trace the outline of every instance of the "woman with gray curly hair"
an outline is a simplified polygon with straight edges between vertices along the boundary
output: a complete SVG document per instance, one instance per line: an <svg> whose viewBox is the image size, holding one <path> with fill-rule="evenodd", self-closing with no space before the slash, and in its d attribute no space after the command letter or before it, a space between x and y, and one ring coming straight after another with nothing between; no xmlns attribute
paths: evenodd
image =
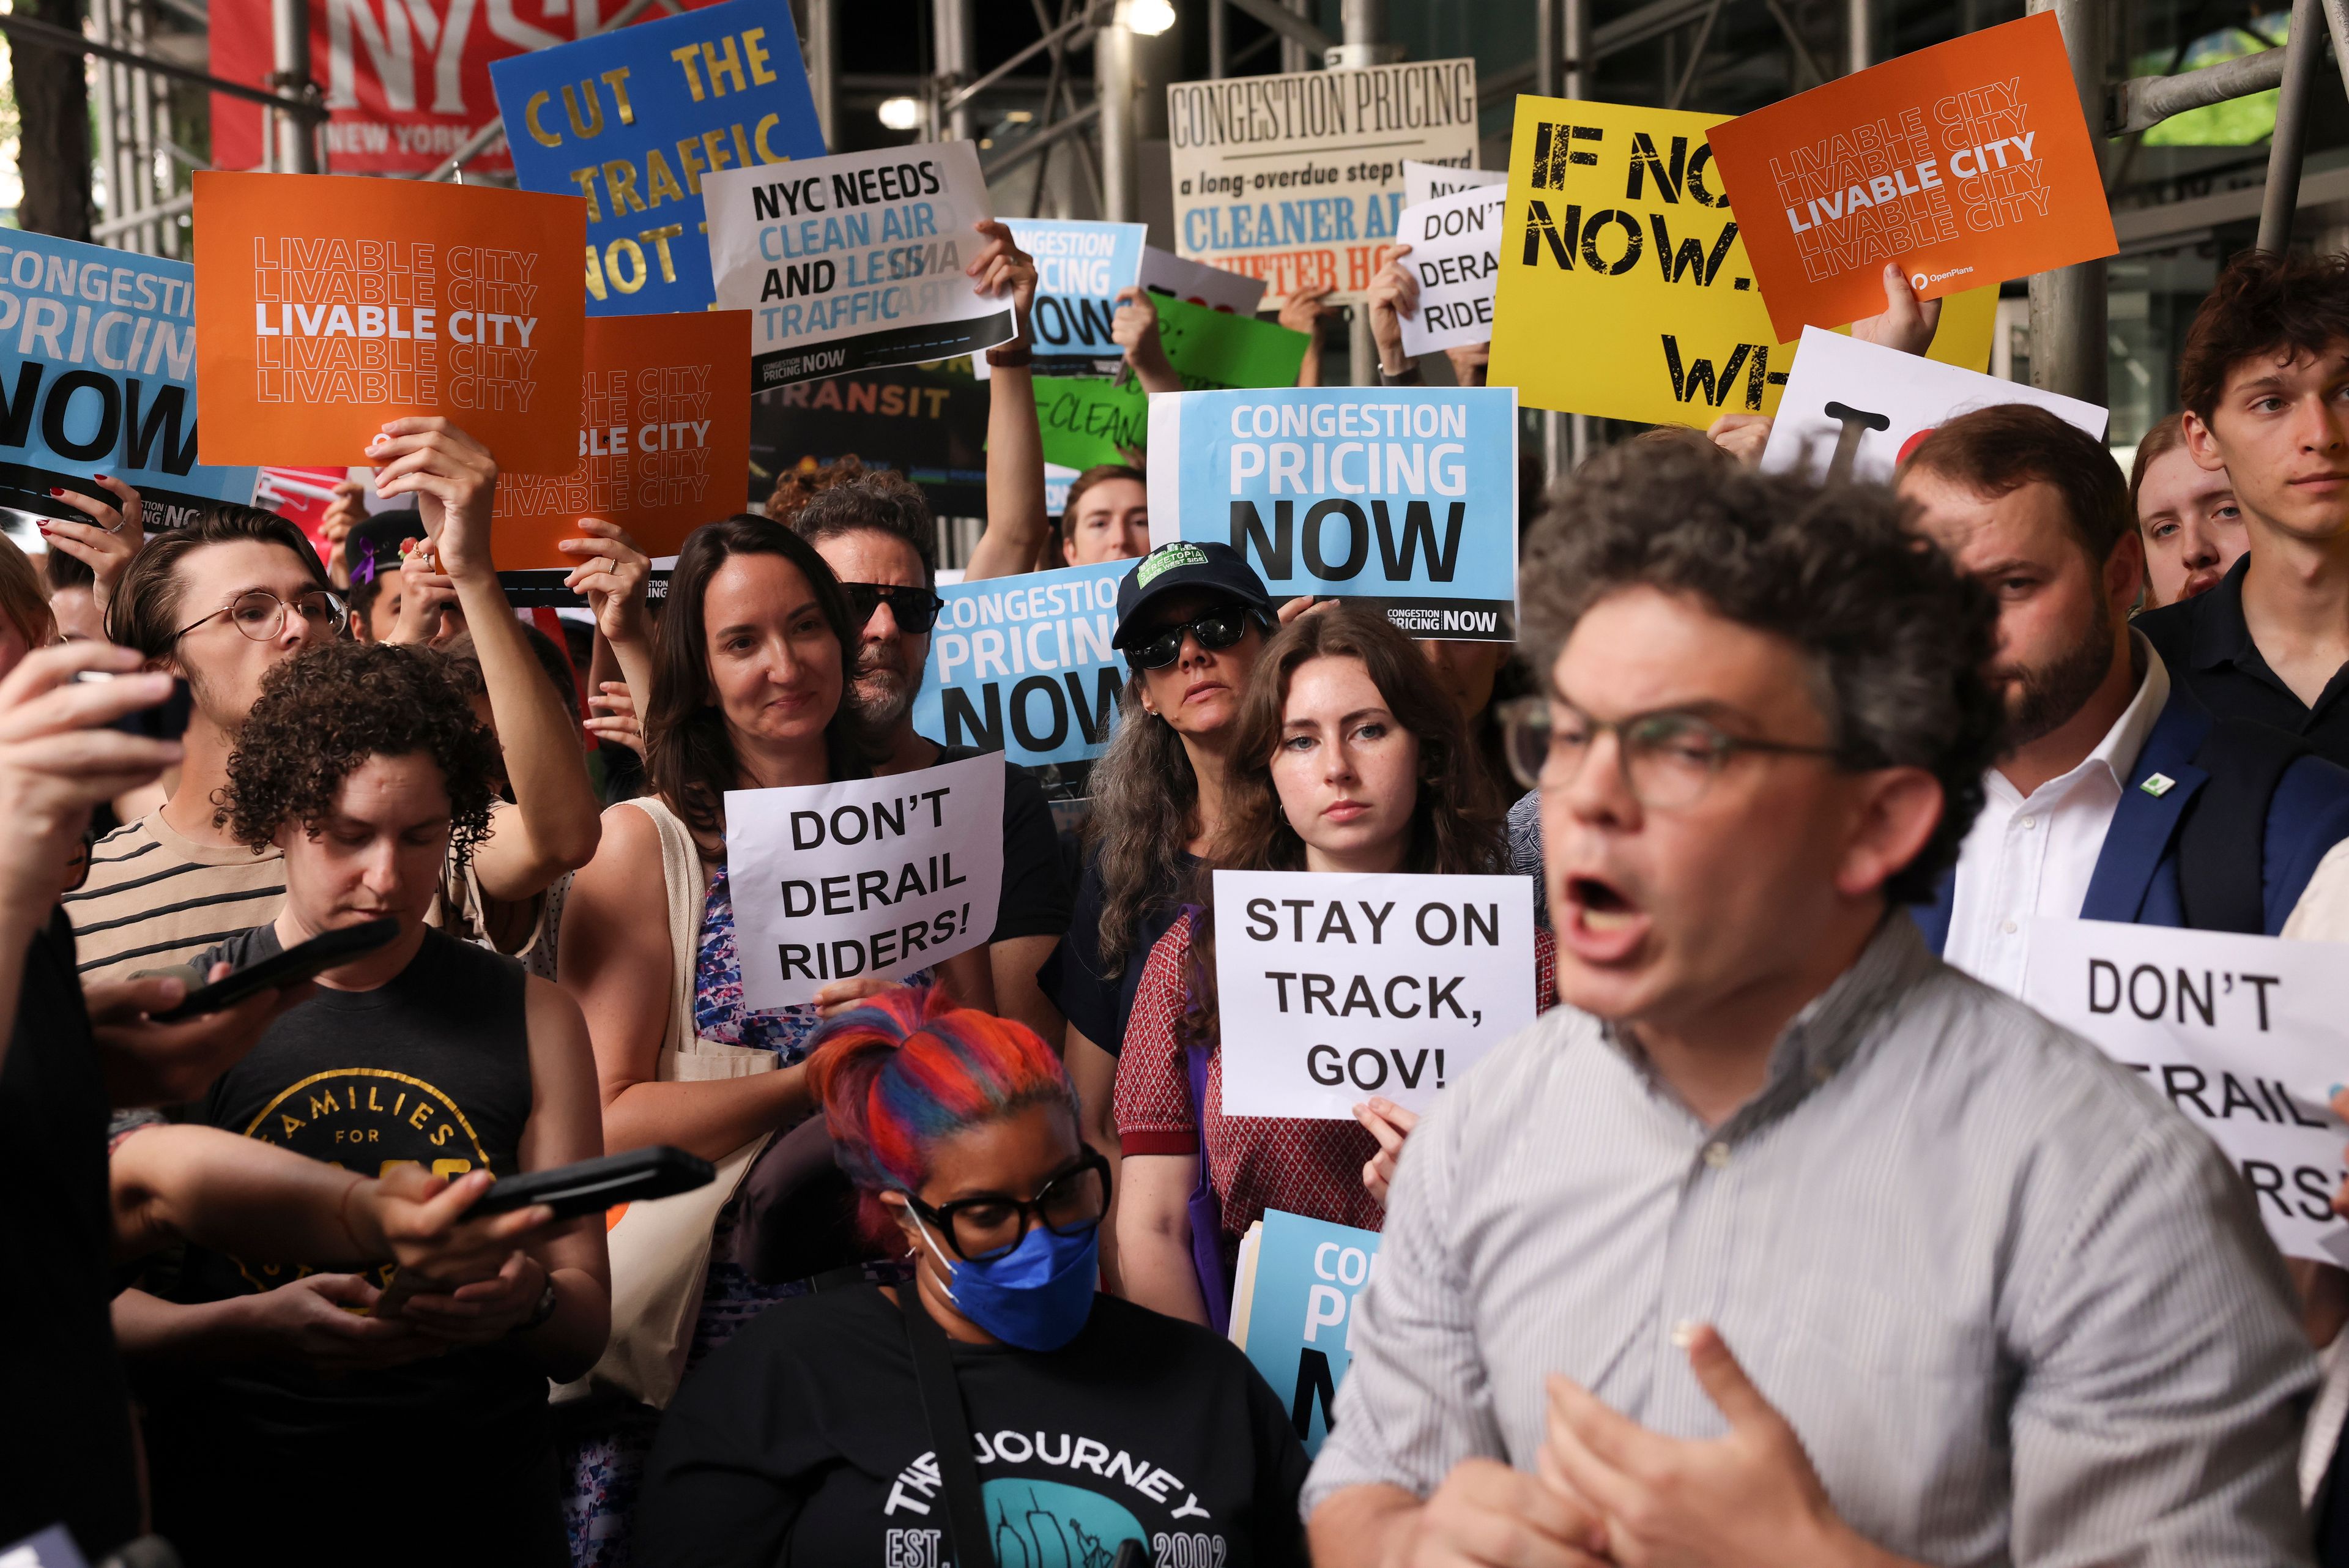
<svg viewBox="0 0 2349 1568"><path fill-rule="evenodd" d="M594 1158L602 1152L601 1118L588 1034L575 1002L512 961L426 925L445 859L463 860L487 827L499 755L445 656L423 649L336 640L315 648L273 670L239 735L218 819L255 853L273 844L285 855L286 899L275 920L227 940L199 960L200 972L258 964L323 933L388 919L391 939L325 971L315 993L283 1012L201 1103L201 1121L366 1174L409 1163L430 1171L435 1189ZM480 1561L555 1565L566 1562L545 1381L579 1376L601 1353L607 1331L608 1280L602 1227L588 1220L512 1252L494 1277L460 1285L264 1264L191 1247L169 1301L135 1290L117 1298L114 1326L146 1397L155 1523L191 1562L307 1562L332 1532L338 1555L387 1564L423 1557L458 1519ZM371 1484L361 1455L403 1454L400 1510L376 1511L355 1545L347 1511L353 1484Z"/></svg>

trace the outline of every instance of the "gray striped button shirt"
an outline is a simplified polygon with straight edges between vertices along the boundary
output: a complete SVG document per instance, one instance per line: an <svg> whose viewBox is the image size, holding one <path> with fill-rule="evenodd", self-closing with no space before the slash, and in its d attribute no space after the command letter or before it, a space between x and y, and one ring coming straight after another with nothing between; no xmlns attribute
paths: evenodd
<svg viewBox="0 0 2349 1568"><path fill-rule="evenodd" d="M1349 1485L1388 1482L1425 1497L1463 1458L1494 1456L1530 1471L1545 1433L1545 1374L1563 1371L1651 1430L1693 1439L1726 1430L1671 1336L1681 1321L1710 1321L1801 1438L1842 1518L1878 1546L1933 1564L2301 1564L2311 1552L2293 1479L2300 1420L2315 1376L2283 1269L2236 1173L2202 1134L2087 1044L1930 956L1907 918L1892 917L1846 974L1788 1026L1758 1096L1711 1132L1640 1062L1638 1051L1587 1015L1560 1008L1506 1044L1440 1099L1406 1145L1373 1277L1359 1299L1334 1428L1305 1490L1306 1511Z"/></svg>

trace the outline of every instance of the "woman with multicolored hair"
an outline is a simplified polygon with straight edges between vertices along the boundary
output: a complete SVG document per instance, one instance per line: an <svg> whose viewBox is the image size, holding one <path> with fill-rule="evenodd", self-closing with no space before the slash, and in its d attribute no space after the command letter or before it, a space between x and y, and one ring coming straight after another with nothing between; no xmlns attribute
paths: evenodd
<svg viewBox="0 0 2349 1568"><path fill-rule="evenodd" d="M926 990L892 992L823 1027L808 1071L842 1163L858 1187L866 1230L911 1265L906 1285L855 1285L777 1303L688 1376L665 1418L647 1473L638 1527L643 1559L670 1566L970 1561L951 1533L968 1483L998 1563L1106 1563L1132 1539L1159 1563L1304 1564L1296 1506L1307 1460L1280 1403L1236 1347L1209 1332L1095 1292L1098 1232L1110 1199L1108 1162L1080 1138L1076 1096L1057 1056L1032 1031ZM964 1445L935 1440L927 1417L942 1401L965 1414L975 1474L936 1458ZM939 1352L944 1389L919 1370L925 1345Z"/></svg>

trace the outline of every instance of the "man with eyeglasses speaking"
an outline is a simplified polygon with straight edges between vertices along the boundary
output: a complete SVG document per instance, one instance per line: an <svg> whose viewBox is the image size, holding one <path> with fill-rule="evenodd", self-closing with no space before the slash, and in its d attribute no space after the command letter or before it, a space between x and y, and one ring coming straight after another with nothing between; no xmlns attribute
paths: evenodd
<svg viewBox="0 0 2349 1568"><path fill-rule="evenodd" d="M109 835L92 848L86 883L66 898L85 983L182 965L233 935L274 919L285 893L282 857L239 845L216 817L215 794L226 785L237 735L269 672L306 649L347 634L348 614L305 535L291 522L265 510L223 504L206 508L191 524L151 536L126 569L108 607L108 636L187 682L192 707L181 765L162 807ZM590 858L597 843L598 806L566 710L543 677L498 583L487 544L498 469L491 452L443 419L402 419L389 422L369 449L380 494L415 495L447 574L468 609L516 805L498 810L473 867L485 889L519 899Z"/></svg>
<svg viewBox="0 0 2349 1568"><path fill-rule="evenodd" d="M1906 527L1887 492L1826 491L1638 442L1588 464L1558 497L1526 559L1520 602L1547 705L1517 716L1513 749L1540 790L1561 1007L1496 1050L1434 1102L1398 1162L1377 1269L1353 1307L1350 1368L1305 1497L1317 1561L1395 1567L1633 1564L2307 1563L2311 1546L2295 1485L2301 1405L2314 1379L2282 1264L2224 1157L2126 1069L2009 997L1938 961L1899 905L1930 888L1964 841L2000 732L2001 703L1983 678L1995 625L1990 598Z"/></svg>
<svg viewBox="0 0 2349 1568"><path fill-rule="evenodd" d="M935 520L917 486L885 470L835 484L817 494L792 518L792 526L813 545L841 579L861 637L848 698L879 749L876 775L913 771L978 755L976 749L948 747L915 731L910 713L926 670L931 629L943 601L934 590ZM996 1014L1020 1022L1048 1040L1060 1039L1062 1021L1035 977L1069 925L1072 910L1050 807L1036 779L1007 760L1003 830L1003 879L988 954Z"/></svg>

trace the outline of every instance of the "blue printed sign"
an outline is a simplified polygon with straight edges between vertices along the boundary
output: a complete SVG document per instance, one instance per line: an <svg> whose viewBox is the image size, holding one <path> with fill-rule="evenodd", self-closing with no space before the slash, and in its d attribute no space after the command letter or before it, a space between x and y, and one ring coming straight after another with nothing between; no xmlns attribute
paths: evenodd
<svg viewBox="0 0 2349 1568"><path fill-rule="evenodd" d="M1231 1334L1291 1414L1308 1454L1317 1454L1328 1435L1337 1386L1349 1368L1356 1300L1368 1279L1381 1241L1378 1233L1267 1209L1237 1287Z"/></svg>
<svg viewBox="0 0 2349 1568"><path fill-rule="evenodd" d="M1118 695L1126 675L1122 657L1112 650L1118 584L1134 564L1119 561L964 584L939 584L937 591L947 602L938 618L911 718L917 732L950 745L1004 750L1012 763L1029 766L1094 759L1102 753L1115 728Z"/></svg>
<svg viewBox="0 0 2349 1568"><path fill-rule="evenodd" d="M1057 375L1112 373L1123 354L1111 335L1119 291L1138 286L1147 225L1137 223L1009 218L1005 220L1019 247L1036 260L1040 278L1030 315L1037 373Z"/></svg>
<svg viewBox="0 0 2349 1568"><path fill-rule="evenodd" d="M1515 641L1517 522L1515 389L1323 389L1185 392L1149 399L1149 485L1153 543L1216 540L1242 552L1277 600L1307 594L1357 598L1415 638Z"/></svg>
<svg viewBox="0 0 2349 1568"><path fill-rule="evenodd" d="M586 204L586 312L589 316L653 314L708 309L715 299L700 181L706 172L825 155L787 0L732 0L491 63L490 70L519 182L525 190L585 197Z"/></svg>
<svg viewBox="0 0 2349 1568"><path fill-rule="evenodd" d="M258 472L254 466L210 466L198 462L193 270L190 264L9 229L0 248L0 505L61 518L88 519L47 494L51 488L69 489L114 504L114 497L88 479L101 472L140 490L150 531L183 524L205 502L251 502Z"/></svg>

